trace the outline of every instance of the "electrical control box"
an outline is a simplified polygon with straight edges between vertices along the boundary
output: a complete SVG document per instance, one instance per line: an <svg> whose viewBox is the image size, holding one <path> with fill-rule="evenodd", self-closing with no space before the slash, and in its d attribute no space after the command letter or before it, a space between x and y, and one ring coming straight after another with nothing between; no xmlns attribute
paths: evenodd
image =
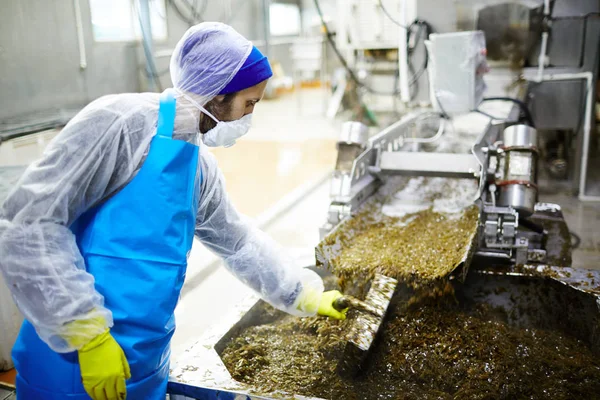
<svg viewBox="0 0 600 400"><path fill-rule="evenodd" d="M428 42L426 42L429 58L430 97L434 108L442 113L453 115L468 113L476 109L483 99L486 86L482 76L488 71L486 56L487 52L484 33L480 31L469 31L438 34L431 34Z"/></svg>

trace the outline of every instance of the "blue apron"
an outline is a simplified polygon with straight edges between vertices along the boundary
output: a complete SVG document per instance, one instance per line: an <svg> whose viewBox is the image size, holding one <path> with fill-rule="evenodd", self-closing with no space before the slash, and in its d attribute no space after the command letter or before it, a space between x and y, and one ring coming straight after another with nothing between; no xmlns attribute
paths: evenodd
<svg viewBox="0 0 600 400"><path fill-rule="evenodd" d="M198 201L195 185L198 162L198 147L172 138L175 114L175 100L170 90L161 95L156 136L152 140L148 156L136 176L121 190L105 202L83 214L71 227L85 261L87 271L95 277L95 289L104 296L106 307L113 312L114 324L110 332L123 349L130 365L132 378L127 381L127 400L165 399L169 371L170 341L175 329L174 311L185 276L187 257L192 245ZM13 350L13 356L17 372L17 394L19 399L89 399L82 386L77 352L62 354L54 352L39 338L31 324L25 321Z"/></svg>

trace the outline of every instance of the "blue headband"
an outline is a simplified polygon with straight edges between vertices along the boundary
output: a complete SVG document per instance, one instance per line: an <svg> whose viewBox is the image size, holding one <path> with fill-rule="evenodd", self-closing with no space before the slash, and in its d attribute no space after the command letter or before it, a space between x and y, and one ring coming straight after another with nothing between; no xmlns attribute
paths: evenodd
<svg viewBox="0 0 600 400"><path fill-rule="evenodd" d="M238 72L219 94L222 95L228 94L240 91L256 85L270 78L273 74L267 58L253 45L253 49Z"/></svg>

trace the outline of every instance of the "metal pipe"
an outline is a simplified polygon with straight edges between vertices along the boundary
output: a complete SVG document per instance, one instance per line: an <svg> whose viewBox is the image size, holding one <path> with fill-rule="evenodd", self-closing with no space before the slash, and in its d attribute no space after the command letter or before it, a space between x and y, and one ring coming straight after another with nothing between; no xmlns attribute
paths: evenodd
<svg viewBox="0 0 600 400"><path fill-rule="evenodd" d="M156 68L154 64L153 51L153 40L151 24L149 0L139 0L139 4L140 10L139 19L142 36L142 42L146 60L146 67L148 82L148 87L150 91L155 91L157 84Z"/></svg>
<svg viewBox="0 0 600 400"><path fill-rule="evenodd" d="M544 13L545 15L549 15L550 13L550 0L544 0Z"/></svg>
<svg viewBox="0 0 600 400"><path fill-rule="evenodd" d="M264 32L263 30L264 38L264 55L268 57L270 56L270 46L271 42L270 33L270 0L263 0L263 12Z"/></svg>
<svg viewBox="0 0 600 400"><path fill-rule="evenodd" d="M445 127L446 120L444 118L440 118L440 122L439 127L437 132L434 136L427 138L407 138L403 139L404 143L432 143L438 140L443 134Z"/></svg>
<svg viewBox="0 0 600 400"><path fill-rule="evenodd" d="M558 81L580 79L586 79L586 90L587 94L586 99L586 104L585 117L583 131L584 137L583 142L582 157L579 188L579 199L583 201L600 201L600 196L589 196L585 195L585 190L587 174L588 160L589 146L591 131L591 121L593 110L593 72L581 72L577 73L570 73L550 74L534 80L535 82L552 81Z"/></svg>
<svg viewBox="0 0 600 400"><path fill-rule="evenodd" d="M270 58L271 52L271 44L270 21L270 8L271 0L262 0L263 8L263 25L264 42L264 55L268 58ZM265 95L268 97L274 97L274 87L271 79L266 88Z"/></svg>
<svg viewBox="0 0 600 400"><path fill-rule="evenodd" d="M404 116L398 121L387 127L377 134L369 139L369 146L375 147L379 142L383 140L389 135L393 135L398 134L403 132L398 132L399 128L401 130L407 127L409 123L417 118L431 112L414 112Z"/></svg>
<svg viewBox="0 0 600 400"><path fill-rule="evenodd" d="M544 71L546 57L547 49L548 35L549 37L548 32L543 32L542 35L542 40L539 58L538 59L538 79L542 80L541 79L543 75Z"/></svg>
<svg viewBox="0 0 600 400"><path fill-rule="evenodd" d="M79 0L73 0L75 15L76 26L78 42L79 51L80 59L80 69L87 69L87 61L85 44L83 30L82 18L81 13L81 9Z"/></svg>
<svg viewBox="0 0 600 400"><path fill-rule="evenodd" d="M408 48L407 37L408 33L406 29L399 28L399 68L400 90L401 98L404 103L410 103L410 98L409 70L408 65ZM400 22L403 23L407 20L408 6L407 4L408 0L402 0L400 6Z"/></svg>
<svg viewBox="0 0 600 400"><path fill-rule="evenodd" d="M547 57L547 47L549 35L548 31L549 27L549 23L551 16L550 4L550 0L544 0L544 11L543 9L544 17L544 30L542 33L542 41L540 50L540 54L538 60L538 79L541 79L543 75L545 66L545 62Z"/></svg>

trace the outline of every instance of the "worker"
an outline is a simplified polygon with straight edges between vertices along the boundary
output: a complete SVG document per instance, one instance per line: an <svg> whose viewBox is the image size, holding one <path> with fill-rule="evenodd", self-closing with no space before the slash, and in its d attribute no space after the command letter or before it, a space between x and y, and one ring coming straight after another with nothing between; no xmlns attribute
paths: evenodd
<svg viewBox="0 0 600 400"><path fill-rule="evenodd" d="M267 58L245 38L225 24L208 22L191 27L178 43L171 58L170 71L174 87L161 95L153 93L111 95L95 100L74 117L47 147L42 158L29 167L0 210L0 267L16 303L25 318L12 354L17 372L16 382L18 399L128 399L165 399L169 367L169 344L175 328L174 311L185 276L187 258L195 235L203 244L223 258L228 270L273 306L296 316L324 315L343 320L344 315L331 307L340 292L324 292L321 277L307 269L294 267L281 247L239 215L225 193L223 177L214 158L206 146L230 146L249 130L254 107L261 99L272 73Z"/></svg>

